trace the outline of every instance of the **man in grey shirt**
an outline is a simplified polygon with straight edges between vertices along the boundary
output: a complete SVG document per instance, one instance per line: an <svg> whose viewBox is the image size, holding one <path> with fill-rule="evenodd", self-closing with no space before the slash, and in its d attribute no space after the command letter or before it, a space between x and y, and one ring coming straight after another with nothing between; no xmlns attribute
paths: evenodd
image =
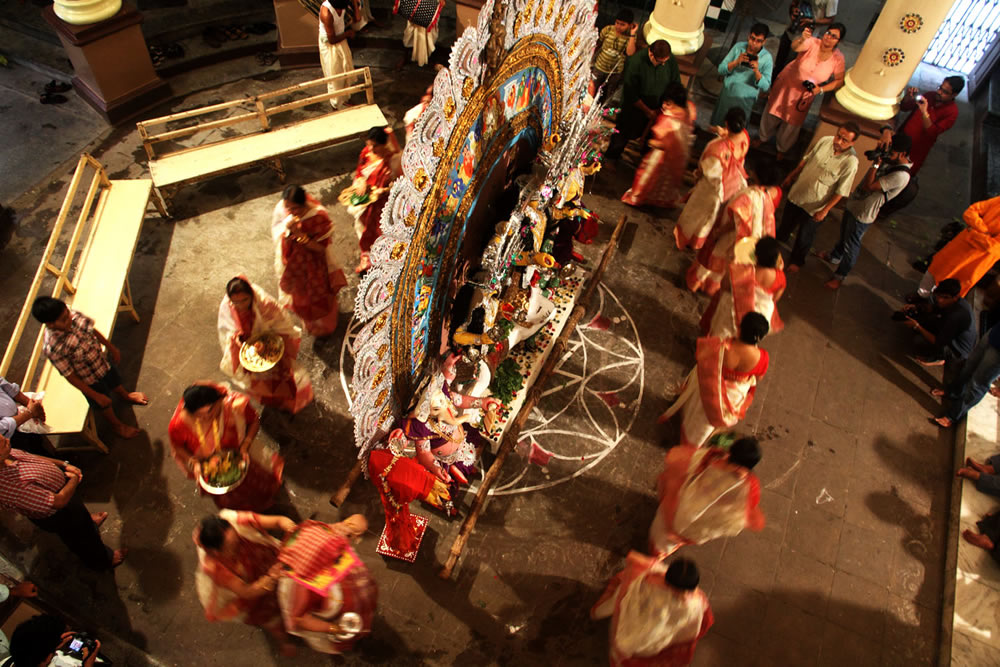
<svg viewBox="0 0 1000 667"><path fill-rule="evenodd" d="M858 187L847 204L842 220L840 240L830 253L819 253L819 257L837 266L834 277L824 285L829 289L838 290L858 259L863 236L875 221L882 206L902 191L910 181L909 153L912 143L907 135L898 132L893 138L883 167L881 158L877 158L872 164L863 181Z"/></svg>
<svg viewBox="0 0 1000 667"><path fill-rule="evenodd" d="M785 273L796 273L804 263L815 237L816 232L829 213L843 197L849 196L858 166L858 160L853 145L861 131L855 122L849 120L838 129L836 135L820 138L807 153L799 164L786 178L782 184L783 188L791 187L776 235L778 241L787 242L793 232L796 236L789 262L785 269Z"/></svg>

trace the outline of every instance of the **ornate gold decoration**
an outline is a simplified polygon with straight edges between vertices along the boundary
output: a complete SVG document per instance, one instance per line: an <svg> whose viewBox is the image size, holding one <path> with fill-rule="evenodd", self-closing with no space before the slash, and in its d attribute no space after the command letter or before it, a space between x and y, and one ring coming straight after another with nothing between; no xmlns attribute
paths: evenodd
<svg viewBox="0 0 1000 667"><path fill-rule="evenodd" d="M432 153L434 157L440 158L444 153L445 143L443 138L439 137L434 141L432 148Z"/></svg>
<svg viewBox="0 0 1000 667"><path fill-rule="evenodd" d="M522 14L519 14L514 23L513 29L515 37L518 37L522 26L523 16Z"/></svg>
<svg viewBox="0 0 1000 667"><path fill-rule="evenodd" d="M389 318L389 312L382 312L376 319L372 330L372 334L376 334L382 330L387 322Z"/></svg>
<svg viewBox="0 0 1000 667"><path fill-rule="evenodd" d="M390 253L390 259L395 260L399 260L404 254L407 247L407 244L400 242L395 244Z"/></svg>
<svg viewBox="0 0 1000 667"><path fill-rule="evenodd" d="M388 403L385 407L380 414L379 423L382 424L386 422L391 416L391 403Z"/></svg>
<svg viewBox="0 0 1000 667"><path fill-rule="evenodd" d="M413 183L417 190L424 190L430 179L424 168L420 166L414 176Z"/></svg>
<svg viewBox="0 0 1000 667"><path fill-rule="evenodd" d="M383 388L379 393L375 401L375 408L383 404L388 396L388 388Z"/></svg>
<svg viewBox="0 0 1000 667"><path fill-rule="evenodd" d="M386 281L385 286L387 292L391 293L394 289L394 285L393 281L389 280L390 281Z"/></svg>
<svg viewBox="0 0 1000 667"><path fill-rule="evenodd" d="M495 92L508 77L532 64L544 70L553 91L564 91L560 61L556 55L560 51L552 39L542 35L535 35L505 55L497 70L486 73L483 80L490 83L477 87L464 110L455 121L451 136L466 137L479 114L484 99ZM408 339L412 329L410 318L413 311L415 295L406 286L412 286L423 266L419 253L408 252L399 280L403 287L393 301L391 309L393 330L401 340L391 348L394 393L407 399L413 391L411 369L411 347ZM507 141L529 125L532 109L523 113L507 122L499 136L501 140L492 142L497 148L480 158L479 164L492 164ZM438 207L426 206L416 213L416 219L411 225L409 213L405 221L408 226L416 228L410 243L410 248L423 247L431 227L430 221L436 216ZM442 168L435 171L435 180L426 199L441 201L449 184L447 169ZM463 149L463 143L453 142L446 147L441 159L444 164L453 164ZM554 95L552 102L552 119L561 119L564 112L562 95ZM473 197L464 197L454 219L463 220L472 204ZM460 234L455 230L449 239L444 252L453 254L458 244ZM474 191L483 175L476 174L469 186ZM440 329L440 322L431 321L430 330ZM542 133L536 118L530 122ZM528 16L529 7L525 7L524 15Z"/></svg>
<svg viewBox="0 0 1000 667"><path fill-rule="evenodd" d="M577 51L578 48L581 40L579 36L574 39L571 49L571 53L573 51Z"/></svg>
<svg viewBox="0 0 1000 667"><path fill-rule="evenodd" d="M575 7L571 7L563 17L562 22L563 26L567 25L571 21L576 9Z"/></svg>
<svg viewBox="0 0 1000 667"><path fill-rule="evenodd" d="M379 347L376 354L379 360L383 359L385 355L389 349L389 344L384 344Z"/></svg>
<svg viewBox="0 0 1000 667"><path fill-rule="evenodd" d="M406 215L404 219L404 224L408 227L412 227L416 224L417 220L417 213L415 209L411 209Z"/></svg>
<svg viewBox="0 0 1000 667"><path fill-rule="evenodd" d="M472 94L475 86L475 83L471 77L466 77L463 82L462 93L463 98L468 100Z"/></svg>
<svg viewBox="0 0 1000 667"><path fill-rule="evenodd" d="M534 21L533 21L535 25L538 25L541 21L543 10L544 8L542 0L539 1L537 8L535 12Z"/></svg>
<svg viewBox="0 0 1000 667"><path fill-rule="evenodd" d="M575 23L573 26L571 26L567 33L565 39L567 43L572 38L575 33L577 26Z"/></svg>
<svg viewBox="0 0 1000 667"><path fill-rule="evenodd" d="M387 367L382 365L376 373L371 383L371 389L374 390L382 381L384 379L387 372Z"/></svg>
<svg viewBox="0 0 1000 667"><path fill-rule="evenodd" d="M918 13L907 13L900 19L899 24L900 30L907 34L913 34L920 30L923 26L924 20Z"/></svg>
<svg viewBox="0 0 1000 667"><path fill-rule="evenodd" d="M454 115L456 108L455 102L453 98L449 96L446 100L444 104L444 112L447 120L451 120Z"/></svg>
<svg viewBox="0 0 1000 667"><path fill-rule="evenodd" d="M554 5L553 0L549 0L546 7L545 16L545 22L548 23L551 19L553 13Z"/></svg>

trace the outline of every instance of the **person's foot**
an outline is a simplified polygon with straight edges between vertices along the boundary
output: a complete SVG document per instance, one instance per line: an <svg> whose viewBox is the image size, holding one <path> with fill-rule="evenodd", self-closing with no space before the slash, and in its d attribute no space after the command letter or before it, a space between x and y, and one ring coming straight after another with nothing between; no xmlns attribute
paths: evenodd
<svg viewBox="0 0 1000 667"><path fill-rule="evenodd" d="M824 251L816 252L814 250L813 254L820 259L830 264L834 265L838 265L841 261L839 257L835 257L829 252Z"/></svg>
<svg viewBox="0 0 1000 667"><path fill-rule="evenodd" d="M915 360L922 365L927 367L931 367L940 366L945 364L945 359L932 360L917 356Z"/></svg>
<svg viewBox="0 0 1000 667"><path fill-rule="evenodd" d="M994 545L990 539L984 535L976 533L969 529L965 529L962 533L963 538L972 545L988 550L992 550Z"/></svg>
<svg viewBox="0 0 1000 667"><path fill-rule="evenodd" d="M978 480L980 476L979 472L971 468L962 467L957 470L956 475L958 477L968 479L974 481Z"/></svg>
<svg viewBox="0 0 1000 667"><path fill-rule="evenodd" d="M941 417L936 417L928 419L931 423L943 428L949 428L953 426L953 423L951 419L942 415Z"/></svg>
<svg viewBox="0 0 1000 667"><path fill-rule="evenodd" d="M137 392L129 392L126 397L129 402L135 405L148 405L148 398L144 393L135 391Z"/></svg>
<svg viewBox="0 0 1000 667"><path fill-rule="evenodd" d="M930 390L931 395L938 398L943 398L946 393L944 389L934 388Z"/></svg>
<svg viewBox="0 0 1000 667"><path fill-rule="evenodd" d="M123 438L128 439L134 438L140 434L141 430L135 427L118 422L120 423L113 425L113 429L117 435Z"/></svg>
<svg viewBox="0 0 1000 667"><path fill-rule="evenodd" d="M992 467L985 464L980 463L976 461L970 457L967 457L965 461L966 467L973 469L980 473L993 474L994 471Z"/></svg>
<svg viewBox="0 0 1000 667"><path fill-rule="evenodd" d="M113 552L112 559L112 568L115 568L122 564L127 557L128 549L124 548L117 550Z"/></svg>
<svg viewBox="0 0 1000 667"><path fill-rule="evenodd" d="M100 527L104 523L108 516L108 512L101 512L97 513L91 513L91 518L96 527Z"/></svg>
<svg viewBox="0 0 1000 667"><path fill-rule="evenodd" d="M989 392L992 396L1000 398L1000 384L996 383L990 386Z"/></svg>
<svg viewBox="0 0 1000 667"><path fill-rule="evenodd" d="M838 290L842 284L842 280L837 278L833 278L824 284L825 287L832 290Z"/></svg>
<svg viewBox="0 0 1000 667"><path fill-rule="evenodd" d="M788 264L785 268L785 273L793 274L798 273L801 269L800 265L796 264Z"/></svg>

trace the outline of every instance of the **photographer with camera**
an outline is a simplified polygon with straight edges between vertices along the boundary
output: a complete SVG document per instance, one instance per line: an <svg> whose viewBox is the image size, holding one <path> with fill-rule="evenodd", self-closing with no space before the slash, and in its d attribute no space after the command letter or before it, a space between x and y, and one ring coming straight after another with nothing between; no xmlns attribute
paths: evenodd
<svg viewBox="0 0 1000 667"><path fill-rule="evenodd" d="M718 74L724 77L723 87L711 118L710 125L714 127L721 126L729 110L733 108L741 108L748 120L759 94L770 89L772 69L772 56L763 46L769 34L769 28L764 23L755 23L751 26L747 41L736 43L718 67Z"/></svg>
<svg viewBox="0 0 1000 667"><path fill-rule="evenodd" d="M804 29L801 36L792 42L792 47L799 55L776 79L766 111L762 116L757 140L753 145L758 146L776 136L777 158L780 162L794 146L812 103L819 93L831 92L842 86L845 75L845 61L842 53L837 47L847 32L842 23L831 23L821 38L813 38L811 28Z"/></svg>
<svg viewBox="0 0 1000 667"><path fill-rule="evenodd" d="M902 309L893 313L892 319L913 330L917 335L914 341L914 354L918 362L926 366L944 365L943 385L947 388L956 377L961 365L975 346L977 339L975 320L971 306L960 294L961 283L954 279L945 279L935 288L929 301L904 305Z"/></svg>
<svg viewBox="0 0 1000 667"><path fill-rule="evenodd" d="M815 0L811 3L806 0L793 0L789 5L789 25L782 34L774 64L773 76L776 77L797 56L792 49L792 43L798 33L807 27L814 31L817 25L822 26L831 25L838 11L838 0Z"/></svg>
<svg viewBox="0 0 1000 667"><path fill-rule="evenodd" d="M829 289L838 290L858 259L863 236L875 221L882 206L902 191L910 181L908 154L911 146L911 139L903 134L897 134L892 139L888 151L877 149L864 153L872 163L862 182L855 190L847 204L842 219L840 239L832 251L817 254L821 259L838 266L834 277L824 285Z"/></svg>
<svg viewBox="0 0 1000 667"><path fill-rule="evenodd" d="M937 90L921 94L916 87L908 87L900 105L900 111L910 113L897 130L909 136L912 142L911 159L913 166L910 173L916 174L926 159L938 136L952 127L958 119L958 108L955 100L964 88L965 82L961 76L950 76L945 78ZM885 147L891 140L894 131L890 125L882 128L880 146Z"/></svg>
<svg viewBox="0 0 1000 667"><path fill-rule="evenodd" d="M63 621L49 614L42 614L31 618L19 624L12 634L10 645L10 653L13 660L12 667L90 667L111 664L99 656L101 642L84 632L69 630ZM8 667L7 663L1 663L0 667Z"/></svg>

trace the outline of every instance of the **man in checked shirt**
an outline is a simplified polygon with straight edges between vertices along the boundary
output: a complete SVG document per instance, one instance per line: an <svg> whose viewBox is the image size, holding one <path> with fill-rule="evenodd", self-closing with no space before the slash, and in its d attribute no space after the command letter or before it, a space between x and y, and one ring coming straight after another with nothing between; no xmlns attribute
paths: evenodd
<svg viewBox="0 0 1000 667"><path fill-rule="evenodd" d="M15 511L25 516L43 530L56 534L71 551L89 568L100 571L112 569L124 560L127 550L121 549L113 552L105 546L98 531L99 526L107 519L107 512L91 514L85 506L74 494L82 478L82 471L66 462L34 455L10 447L10 441L0 434L0 508Z"/></svg>
<svg viewBox="0 0 1000 667"><path fill-rule="evenodd" d="M94 328L94 321L81 313L71 310L61 300L43 296L36 299L32 307L32 315L46 327L43 350L50 363L65 377L67 381L81 391L92 408L100 411L108 420L117 434L125 438L131 438L141 433L139 429L125 424L118 419L112 407L111 393L115 393L125 400L136 405L146 405L148 401L145 394L138 392L128 392L123 388L119 374L107 357L116 363L120 360L120 351Z"/></svg>

